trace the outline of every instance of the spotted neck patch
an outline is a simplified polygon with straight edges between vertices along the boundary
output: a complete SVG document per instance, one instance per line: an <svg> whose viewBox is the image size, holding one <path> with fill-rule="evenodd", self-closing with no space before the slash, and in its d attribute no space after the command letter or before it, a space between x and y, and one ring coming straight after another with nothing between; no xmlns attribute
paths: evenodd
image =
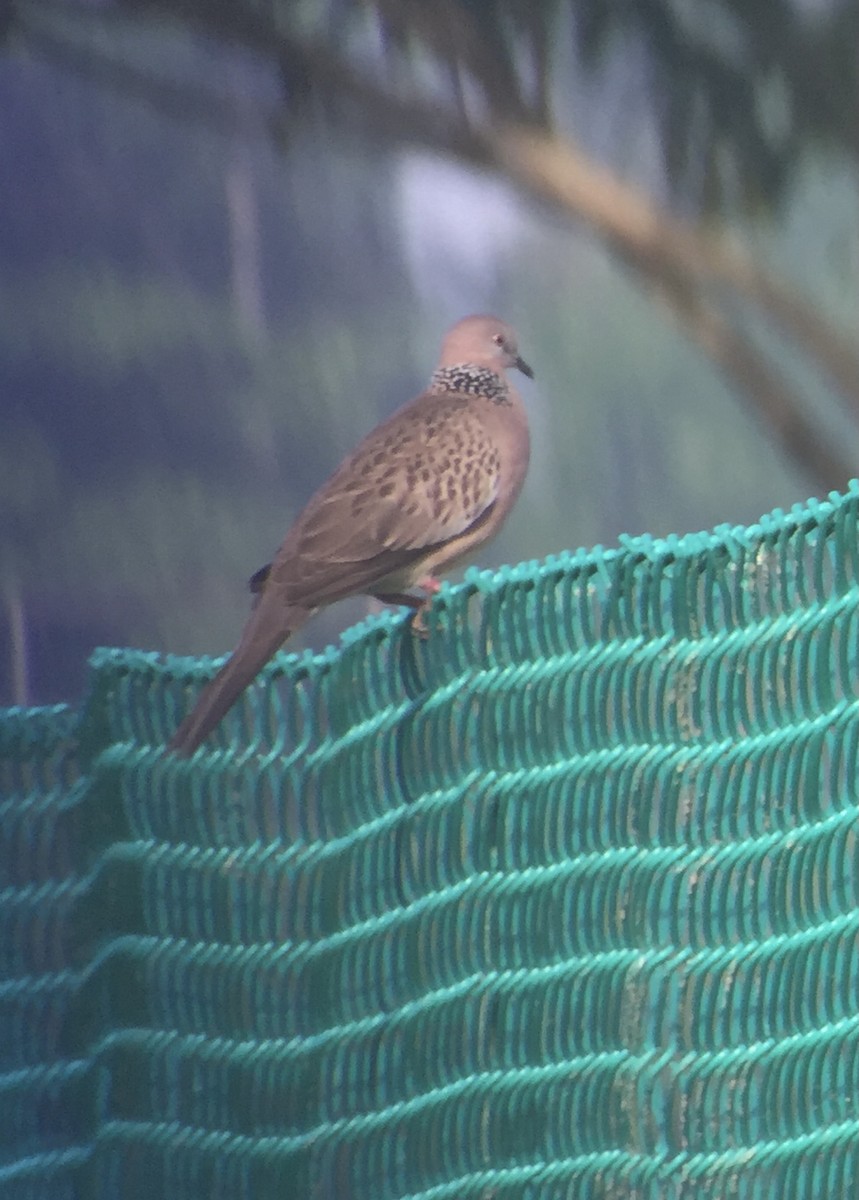
<svg viewBox="0 0 859 1200"><path fill-rule="evenodd" d="M489 399L496 403L505 404L510 402L508 384L497 374L488 368L466 363L437 368L430 380L430 392L452 392Z"/></svg>

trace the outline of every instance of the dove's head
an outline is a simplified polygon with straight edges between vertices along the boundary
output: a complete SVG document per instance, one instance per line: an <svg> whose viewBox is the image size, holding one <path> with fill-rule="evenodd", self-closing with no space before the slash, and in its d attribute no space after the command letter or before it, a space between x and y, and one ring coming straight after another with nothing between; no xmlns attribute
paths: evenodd
<svg viewBox="0 0 859 1200"><path fill-rule="evenodd" d="M468 365L487 368L501 375L507 368L516 368L528 377L533 379L533 371L519 354L516 333L507 323L495 317L486 315L474 315L462 319L450 329L443 342L439 364L440 368Z"/></svg>

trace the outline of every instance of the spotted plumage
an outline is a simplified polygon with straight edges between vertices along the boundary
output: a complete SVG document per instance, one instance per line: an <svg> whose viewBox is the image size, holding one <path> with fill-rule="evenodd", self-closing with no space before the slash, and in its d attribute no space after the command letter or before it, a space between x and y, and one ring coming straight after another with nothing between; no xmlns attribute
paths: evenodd
<svg viewBox="0 0 859 1200"><path fill-rule="evenodd" d="M519 356L514 332L495 317L477 316L464 319L448 332L429 388L369 434L309 501L292 526L272 563L258 570L250 582L258 600L235 651L200 696L170 742L171 750L191 755L279 646L319 608L350 595L366 593L388 602L418 607L425 602L413 594L415 588L436 589L435 574L462 562L498 531L519 494L528 464L529 435L522 401L505 372L514 367L531 376L530 369Z"/></svg>
<svg viewBox="0 0 859 1200"><path fill-rule="evenodd" d="M501 403L509 403L509 383L490 368L477 367L467 363L437 368L431 378L429 390L436 393L451 392L467 396L479 396Z"/></svg>

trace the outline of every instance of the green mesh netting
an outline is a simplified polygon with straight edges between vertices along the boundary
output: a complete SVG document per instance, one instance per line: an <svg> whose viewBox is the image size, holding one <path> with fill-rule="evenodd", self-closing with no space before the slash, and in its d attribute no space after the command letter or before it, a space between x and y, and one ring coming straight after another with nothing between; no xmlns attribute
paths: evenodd
<svg viewBox="0 0 859 1200"><path fill-rule="evenodd" d="M374 619L327 656L278 659L193 763L163 757L162 746L211 664L124 651L98 652L84 708L7 712L0 722L0 1189L3 1198L483 1200L855 1197L859 1184L859 753L859 484L846 495L768 518L753 528L625 544L471 579L433 606L428 641L414 639L397 614Z"/></svg>

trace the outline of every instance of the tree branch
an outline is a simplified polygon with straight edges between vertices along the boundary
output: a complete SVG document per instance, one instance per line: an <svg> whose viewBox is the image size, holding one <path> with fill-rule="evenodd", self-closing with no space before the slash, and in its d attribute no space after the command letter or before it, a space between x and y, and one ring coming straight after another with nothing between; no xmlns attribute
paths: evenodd
<svg viewBox="0 0 859 1200"><path fill-rule="evenodd" d="M821 435L819 424L805 415L805 407L784 377L703 293L692 290L674 275L660 273L658 260L637 263L631 255L628 264L641 275L651 280L652 289L671 312L676 322L710 358L745 398L786 456L811 476L816 486L824 491L846 484L856 473L855 463Z"/></svg>
<svg viewBox="0 0 859 1200"><path fill-rule="evenodd" d="M320 43L306 43L241 8L218 8L211 20L234 39L266 56L295 66L309 91L325 100L325 109L347 127L358 122L368 136L416 144L458 159L463 164L501 174L566 215L584 221L648 282L657 279L677 317L714 362L741 387L785 450L828 488L851 473L839 454L824 447L798 401L781 377L704 292L725 286L749 302L805 352L842 393L854 414L859 416L859 357L850 340L817 314L813 307L725 238L701 230L656 208L644 194L585 156L572 141L552 134L544 122L498 121L498 112L478 130L469 122L465 111L408 93L398 94ZM234 124L235 108L229 103L211 104L184 84L148 77L128 66L98 60L98 55L65 46L92 73L150 100L156 97L181 114L202 117ZM462 53L434 35L425 44L450 66L474 72L488 99L495 93L483 78L473 39L458 40ZM61 54L62 43L35 25L30 34L44 50ZM186 22L201 25L200 9L188 0L173 0ZM427 33L418 5L408 4L406 31ZM257 128L273 129L291 114L262 112ZM400 7L387 0L380 6L390 18ZM519 94L512 98L512 111L523 111ZM297 104L293 119L301 120L306 110ZM163 7L154 0L150 12ZM510 99L502 111L511 112Z"/></svg>
<svg viewBox="0 0 859 1200"><path fill-rule="evenodd" d="M702 233L682 221L659 212L643 195L579 153L571 142L528 129L505 127L491 134L497 163L524 186L581 219L624 252L646 261L658 258L677 272L678 276L701 285L719 283L728 285L759 306L765 315L808 352L844 395L854 413L859 415L859 357L848 338L837 331L791 289L760 267L724 238Z"/></svg>

